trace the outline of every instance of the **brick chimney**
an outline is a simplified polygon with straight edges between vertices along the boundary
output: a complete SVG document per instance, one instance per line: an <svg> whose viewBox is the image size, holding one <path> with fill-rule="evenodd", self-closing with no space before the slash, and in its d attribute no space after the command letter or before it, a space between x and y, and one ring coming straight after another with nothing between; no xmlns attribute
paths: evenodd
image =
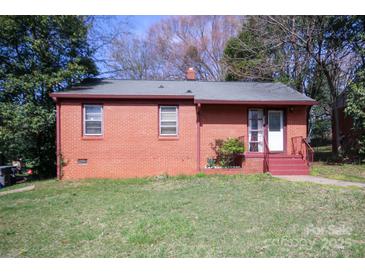
<svg viewBox="0 0 365 274"><path fill-rule="evenodd" d="M186 80L192 81L196 80L196 76L195 73L196 75L194 68L191 67L187 69L186 74Z"/></svg>

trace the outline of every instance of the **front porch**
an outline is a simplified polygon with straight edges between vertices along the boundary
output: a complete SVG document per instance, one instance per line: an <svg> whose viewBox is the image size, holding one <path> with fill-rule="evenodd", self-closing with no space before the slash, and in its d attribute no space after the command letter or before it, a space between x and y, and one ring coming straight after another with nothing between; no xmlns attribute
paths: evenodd
<svg viewBox="0 0 365 274"><path fill-rule="evenodd" d="M223 174L228 175L239 174L270 173L273 175L310 175L310 166L313 160L313 155L312 148L308 145L307 147L304 137L294 137L293 144L296 146L295 150L297 153L288 155L283 153L277 153L267 150L262 153L245 153L241 167L233 168L204 168L203 171L206 174ZM303 140L302 144L298 143L297 138Z"/></svg>
<svg viewBox="0 0 365 274"><path fill-rule="evenodd" d="M233 105L229 106L225 105L202 106L200 125L202 133L203 149L203 161L212 155L207 153L208 147L204 146L204 142L213 142L212 135L214 132L216 139L225 139L231 137L239 138L244 142L246 151L240 168L207 168L205 162L201 171L208 174L244 174L269 172L274 175L308 175L310 170L309 165L313 158L313 151L310 147L305 138L306 130L306 108L303 106L255 106ZM213 110L215 114L219 113L219 116L210 115ZM211 144L208 150L211 151ZM244 135L241 134L243 129Z"/></svg>

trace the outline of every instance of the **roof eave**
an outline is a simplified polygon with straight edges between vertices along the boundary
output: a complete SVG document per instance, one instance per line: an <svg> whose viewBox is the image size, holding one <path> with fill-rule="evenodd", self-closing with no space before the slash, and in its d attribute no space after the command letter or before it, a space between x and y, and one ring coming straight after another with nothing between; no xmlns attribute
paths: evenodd
<svg viewBox="0 0 365 274"><path fill-rule="evenodd" d="M194 99L194 95L127 95L105 94L78 94L72 93L74 94L60 93L51 93L50 96L55 99L59 98L76 99Z"/></svg>
<svg viewBox="0 0 365 274"><path fill-rule="evenodd" d="M206 104L233 104L254 105L303 105L308 106L317 105L320 103L319 102L312 100L303 101L299 100L293 100L277 101L273 100L259 101L234 100L201 100L197 99L199 100L194 100L195 103Z"/></svg>
<svg viewBox="0 0 365 274"><path fill-rule="evenodd" d="M194 99L194 95L127 95L105 94L87 94L65 93L51 93L50 95L55 102L58 98L71 99ZM241 100L226 100L204 99L195 99L193 103L200 104L233 104L256 105L301 105L310 106L320 104L316 101L312 100L284 100L280 101L272 100L259 100L255 101Z"/></svg>

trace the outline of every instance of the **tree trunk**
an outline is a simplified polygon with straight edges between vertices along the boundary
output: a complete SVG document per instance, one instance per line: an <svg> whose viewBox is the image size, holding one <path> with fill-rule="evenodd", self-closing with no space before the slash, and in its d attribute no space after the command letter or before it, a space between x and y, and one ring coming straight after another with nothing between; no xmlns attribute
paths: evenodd
<svg viewBox="0 0 365 274"><path fill-rule="evenodd" d="M332 152L336 157L338 154L338 150L340 146L339 127L339 122L337 104L337 100L338 98L334 81L332 76L326 67L322 63L321 65L326 78L330 90L332 101L332 115L331 119L332 127Z"/></svg>
<svg viewBox="0 0 365 274"><path fill-rule="evenodd" d="M339 125L338 110L336 106L336 99L333 105L331 121L332 129L332 153L336 156L338 155L338 151L340 146Z"/></svg>
<svg viewBox="0 0 365 274"><path fill-rule="evenodd" d="M306 108L306 119L307 125L306 135L307 139L309 137L310 129L310 116L311 106L310 106Z"/></svg>

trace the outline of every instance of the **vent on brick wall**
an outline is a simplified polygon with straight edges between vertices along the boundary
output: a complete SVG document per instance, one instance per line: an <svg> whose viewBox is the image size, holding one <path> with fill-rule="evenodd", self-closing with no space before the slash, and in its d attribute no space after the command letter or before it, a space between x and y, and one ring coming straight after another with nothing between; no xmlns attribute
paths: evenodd
<svg viewBox="0 0 365 274"><path fill-rule="evenodd" d="M87 164L87 159L78 159L77 162L79 164Z"/></svg>

